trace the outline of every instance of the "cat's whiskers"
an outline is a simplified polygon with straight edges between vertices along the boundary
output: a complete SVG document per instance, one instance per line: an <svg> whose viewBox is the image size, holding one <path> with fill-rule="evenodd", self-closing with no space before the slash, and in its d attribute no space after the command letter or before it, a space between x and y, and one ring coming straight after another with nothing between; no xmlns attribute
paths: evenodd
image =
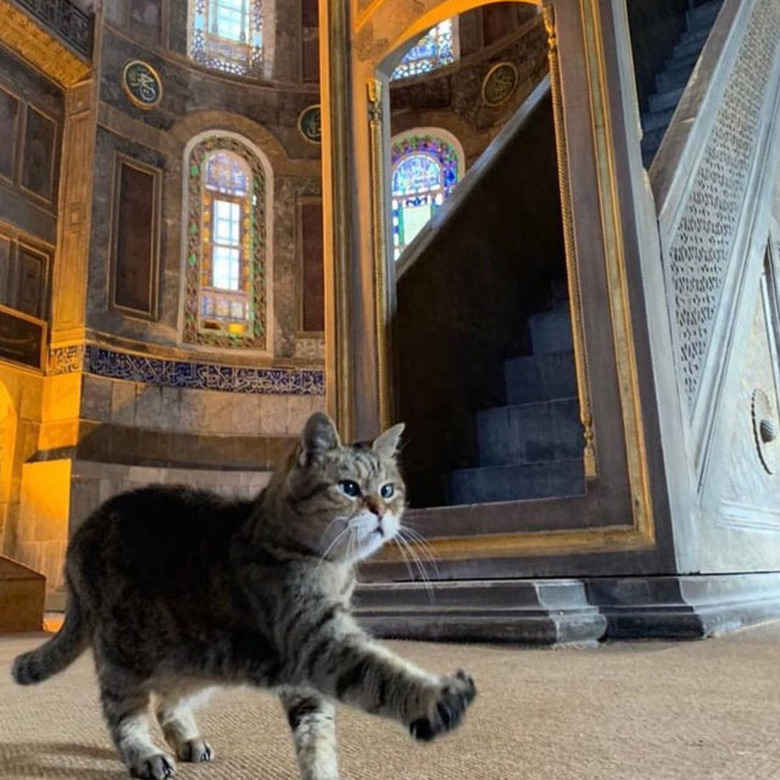
<svg viewBox="0 0 780 780"><path fill-rule="evenodd" d="M405 534L407 539L412 543L418 551L421 558L423 558L432 566L436 573L439 571L434 548L421 533L412 527L404 525L399 528L398 534Z"/></svg>
<svg viewBox="0 0 780 780"><path fill-rule="evenodd" d="M403 554L405 548L414 564L419 574L419 578L426 590L431 601L433 601L434 595L433 587L420 557L400 532L395 540Z"/></svg>
<svg viewBox="0 0 780 780"><path fill-rule="evenodd" d="M351 530L348 524L343 530L339 532L321 555L317 567L318 569L329 558L327 557L332 550L345 535L350 534Z"/></svg>
<svg viewBox="0 0 780 780"><path fill-rule="evenodd" d="M333 527L337 523L341 522L347 524L349 519L341 516L337 516L330 521L322 532L320 536L320 545L322 545ZM327 550L330 551L330 545ZM338 536L335 538L338 539Z"/></svg>
<svg viewBox="0 0 780 780"><path fill-rule="evenodd" d="M410 559L405 550L400 540L399 536L394 536L393 540L397 546L403 560L409 576L409 580L415 580L415 576Z"/></svg>

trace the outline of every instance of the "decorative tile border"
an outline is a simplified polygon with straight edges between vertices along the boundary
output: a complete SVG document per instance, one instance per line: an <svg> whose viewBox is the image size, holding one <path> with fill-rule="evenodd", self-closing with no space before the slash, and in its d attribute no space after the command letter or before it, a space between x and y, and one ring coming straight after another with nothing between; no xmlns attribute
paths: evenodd
<svg viewBox="0 0 780 780"><path fill-rule="evenodd" d="M131 381L179 387L257 394L309 395L324 395L324 371L293 369L270 369L230 366L146 357L87 345L85 357L85 371L95 375Z"/></svg>
<svg viewBox="0 0 780 780"><path fill-rule="evenodd" d="M231 366L147 357L89 345L83 349L83 368L86 373L104 377L166 386L257 394L304 395L325 395L324 371L302 369L271 369ZM51 351L49 363L49 374L61 374L79 370L81 366L81 347L65 347Z"/></svg>

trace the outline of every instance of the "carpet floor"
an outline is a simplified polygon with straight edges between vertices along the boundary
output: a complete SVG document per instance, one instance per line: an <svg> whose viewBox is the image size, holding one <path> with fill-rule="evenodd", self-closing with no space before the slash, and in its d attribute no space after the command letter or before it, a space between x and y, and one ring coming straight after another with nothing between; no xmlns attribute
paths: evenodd
<svg viewBox="0 0 780 780"><path fill-rule="evenodd" d="M780 778L780 623L772 623L712 640L680 643L610 643L591 649L550 650L396 642L389 643L397 652L433 671L449 672L463 666L474 675L480 692L461 729L431 745L415 744L398 725L343 708L339 713L342 780L610 780L662 778L752 780ZM41 636L0 636L0 780L69 778L75 780L118 780L126 776L110 744L101 719L91 660L86 654L62 674L34 688L14 686L8 672L13 656L40 643ZM296 780L297 773L286 721L277 702L267 694L238 688L217 694L200 712L199 720L218 757L212 764L178 765L179 780Z"/></svg>

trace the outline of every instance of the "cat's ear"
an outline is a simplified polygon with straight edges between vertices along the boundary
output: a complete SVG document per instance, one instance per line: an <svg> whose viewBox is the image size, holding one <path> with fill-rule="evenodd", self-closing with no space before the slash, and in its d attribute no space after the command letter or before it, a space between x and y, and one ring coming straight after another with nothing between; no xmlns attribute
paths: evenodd
<svg viewBox="0 0 780 780"><path fill-rule="evenodd" d="M299 460L301 465L305 465L318 455L341 446L340 439L333 422L325 413L317 412L308 419L301 437L299 453Z"/></svg>
<svg viewBox="0 0 780 780"><path fill-rule="evenodd" d="M405 423L398 423L385 431L376 438L371 446L373 450L383 457L393 457L397 451L401 436L405 428Z"/></svg>

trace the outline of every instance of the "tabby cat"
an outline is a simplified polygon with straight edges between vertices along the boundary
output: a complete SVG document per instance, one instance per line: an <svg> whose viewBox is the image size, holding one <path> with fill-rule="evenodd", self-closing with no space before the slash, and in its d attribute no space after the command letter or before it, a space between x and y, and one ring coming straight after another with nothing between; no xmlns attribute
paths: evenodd
<svg viewBox="0 0 780 780"><path fill-rule="evenodd" d="M276 690L286 711L303 780L338 780L333 700L402 722L418 740L429 740L456 727L476 694L472 678L460 670L452 676L431 675L403 660L369 637L349 614L356 564L398 534L405 503L404 485L395 459L403 424L388 429L372 443L343 446L330 418L317 412L308 421L296 449L255 500L230 500L185 487L153 486L119 495L106 501L74 534L65 560L69 596L63 628L42 646L15 659L14 680L24 685L40 682L65 668L90 645L93 650L105 719L119 754L133 776L158 780L174 775L174 761L151 742L151 700L165 738L180 761L211 761L215 753L197 729L191 707L213 686L247 683Z"/></svg>

